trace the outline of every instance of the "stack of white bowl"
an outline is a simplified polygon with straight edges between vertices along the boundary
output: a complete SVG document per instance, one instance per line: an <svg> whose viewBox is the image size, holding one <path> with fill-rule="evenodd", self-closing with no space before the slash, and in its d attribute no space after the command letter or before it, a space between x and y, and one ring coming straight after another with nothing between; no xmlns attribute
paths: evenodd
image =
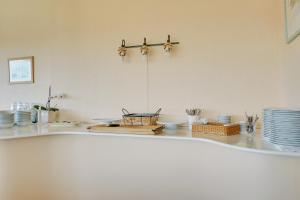
<svg viewBox="0 0 300 200"><path fill-rule="evenodd" d="M12 112L6 111L0 111L0 128L10 128L14 126L14 114Z"/></svg>
<svg viewBox="0 0 300 200"><path fill-rule="evenodd" d="M225 115L221 115L219 116L218 116L217 120L219 123L226 124L230 124L231 122L231 116Z"/></svg>
<svg viewBox="0 0 300 200"><path fill-rule="evenodd" d="M15 123L19 126L24 126L32 124L31 113L30 111L16 111L14 117Z"/></svg>
<svg viewBox="0 0 300 200"><path fill-rule="evenodd" d="M264 122L263 134L265 139L269 142L279 146L284 147L284 149L289 149L287 148L300 150L300 109L264 109L263 118Z"/></svg>

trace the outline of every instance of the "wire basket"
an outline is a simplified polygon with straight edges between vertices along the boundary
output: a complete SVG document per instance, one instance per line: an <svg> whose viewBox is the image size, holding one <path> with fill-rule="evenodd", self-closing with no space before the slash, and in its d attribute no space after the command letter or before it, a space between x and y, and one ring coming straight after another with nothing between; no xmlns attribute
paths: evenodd
<svg viewBox="0 0 300 200"><path fill-rule="evenodd" d="M123 120L122 120L124 125L129 125L146 126L157 125L157 122L159 118L159 113L160 113L162 109L160 108L157 112L153 113L128 113L130 112L126 109L124 108L122 109L123 115Z"/></svg>

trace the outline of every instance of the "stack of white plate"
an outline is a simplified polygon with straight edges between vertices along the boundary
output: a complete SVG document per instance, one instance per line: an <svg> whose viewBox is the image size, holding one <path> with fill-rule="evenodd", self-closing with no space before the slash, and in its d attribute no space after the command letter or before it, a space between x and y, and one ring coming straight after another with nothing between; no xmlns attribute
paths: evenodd
<svg viewBox="0 0 300 200"><path fill-rule="evenodd" d="M14 117L15 123L19 126L24 126L32 124L31 117L31 112L29 111L16 111Z"/></svg>
<svg viewBox="0 0 300 200"><path fill-rule="evenodd" d="M231 123L231 116L223 115L219 115L221 116L218 116L217 120L218 122L223 124L227 124Z"/></svg>
<svg viewBox="0 0 300 200"><path fill-rule="evenodd" d="M263 134L265 139L269 142L279 146L296 148L296 149L300 149L300 109L264 109L263 118L264 123Z"/></svg>
<svg viewBox="0 0 300 200"><path fill-rule="evenodd" d="M14 126L14 114L8 111L0 111L0 128L10 128Z"/></svg>

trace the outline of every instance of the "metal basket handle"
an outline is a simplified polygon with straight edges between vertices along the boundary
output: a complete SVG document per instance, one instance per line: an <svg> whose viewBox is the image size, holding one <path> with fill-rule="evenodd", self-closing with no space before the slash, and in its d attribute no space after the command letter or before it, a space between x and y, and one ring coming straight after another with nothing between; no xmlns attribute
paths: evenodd
<svg viewBox="0 0 300 200"><path fill-rule="evenodd" d="M158 111L157 110L155 114L158 115L159 115L160 111L161 113L162 108L159 108Z"/></svg>
<svg viewBox="0 0 300 200"><path fill-rule="evenodd" d="M128 110L124 108L123 107L122 112L124 115L129 115L130 114Z"/></svg>

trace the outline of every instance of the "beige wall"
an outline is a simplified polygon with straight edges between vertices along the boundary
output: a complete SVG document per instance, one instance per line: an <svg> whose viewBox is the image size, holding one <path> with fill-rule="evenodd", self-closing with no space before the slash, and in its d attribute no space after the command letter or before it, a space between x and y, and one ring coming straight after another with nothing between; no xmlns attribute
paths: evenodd
<svg viewBox="0 0 300 200"><path fill-rule="evenodd" d="M300 107L300 94L299 90L300 86L300 39L299 37L289 45L286 44L284 47L284 63L282 73L283 71L284 85L283 83L285 101L285 105L293 107Z"/></svg>
<svg viewBox="0 0 300 200"><path fill-rule="evenodd" d="M125 107L132 111L147 111L147 101L151 111L162 107L165 114L183 116L185 107L200 107L206 110L206 115L211 117L221 113L225 113L241 116L245 111L260 113L263 107L282 105L280 79L282 36L282 2L278 0L250 0L246 1L232 0L208 0L164 1L154 0L150 1L132 0L123 1L117 0L29 0L25 1L13 0L1 0L0 15L0 109L7 108L12 101L45 102L47 94L47 86L51 83L56 93L65 93L70 97L59 102L59 107L64 109L63 118L87 119L97 117L108 117L119 116L121 107ZM138 49L130 51L130 56L126 62L122 63L116 52L122 38L126 38L129 44L141 43L143 37L147 36L149 42L163 42L169 33L181 43L171 57L164 55L161 48L153 48L149 60L149 99L146 90L146 63L139 54ZM36 57L36 83L32 85L8 85L7 58L31 55Z"/></svg>

